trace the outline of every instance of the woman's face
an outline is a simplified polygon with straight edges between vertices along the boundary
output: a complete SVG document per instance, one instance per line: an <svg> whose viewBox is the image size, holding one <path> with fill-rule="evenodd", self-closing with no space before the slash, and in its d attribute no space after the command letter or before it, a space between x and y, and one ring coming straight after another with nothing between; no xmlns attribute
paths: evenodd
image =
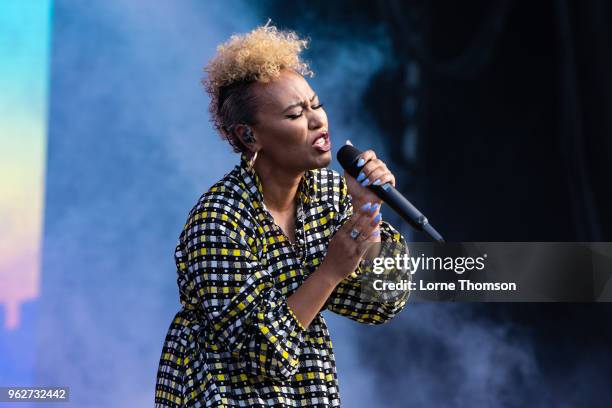
<svg viewBox="0 0 612 408"><path fill-rule="evenodd" d="M290 70L283 70L279 77L268 83L256 83L254 88L259 102L259 107L256 115L258 124L253 129L259 150L257 161L262 160L269 161L273 166L285 171L295 173L310 169L320 168L328 166L331 161L331 146L329 138L327 117L317 96L302 75Z"/></svg>

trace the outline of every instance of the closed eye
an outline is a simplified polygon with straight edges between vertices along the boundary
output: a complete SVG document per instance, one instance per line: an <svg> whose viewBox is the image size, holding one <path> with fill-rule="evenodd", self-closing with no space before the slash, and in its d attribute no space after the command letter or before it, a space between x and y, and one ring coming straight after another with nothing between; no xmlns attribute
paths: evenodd
<svg viewBox="0 0 612 408"><path fill-rule="evenodd" d="M292 115L287 115L287 118L294 120L302 116L302 113L298 114ZM319 109L323 107L324 106L321 102L319 105L313 106L312 105L312 109Z"/></svg>

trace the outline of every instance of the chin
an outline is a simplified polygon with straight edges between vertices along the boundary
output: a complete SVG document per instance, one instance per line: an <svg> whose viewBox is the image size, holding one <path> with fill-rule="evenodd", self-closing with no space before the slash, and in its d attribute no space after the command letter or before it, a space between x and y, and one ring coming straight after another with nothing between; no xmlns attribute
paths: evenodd
<svg viewBox="0 0 612 408"><path fill-rule="evenodd" d="M331 150L327 152L322 154L318 157L316 158L315 163L313 169L323 168L329 166L332 160Z"/></svg>

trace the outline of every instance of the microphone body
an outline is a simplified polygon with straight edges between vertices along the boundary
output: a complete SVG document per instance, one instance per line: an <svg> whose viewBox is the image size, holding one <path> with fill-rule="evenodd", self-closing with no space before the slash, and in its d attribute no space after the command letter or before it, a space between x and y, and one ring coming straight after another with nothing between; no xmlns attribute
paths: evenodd
<svg viewBox="0 0 612 408"><path fill-rule="evenodd" d="M383 186L379 185L376 186L371 184L366 187L376 194L380 199L388 205L415 229L427 233L434 241L443 243L444 239L429 223L426 217L411 203L399 192L391 185L387 183ZM361 151L351 145L345 145L337 152L337 158L342 167L353 177L357 178L360 170L357 164Z"/></svg>

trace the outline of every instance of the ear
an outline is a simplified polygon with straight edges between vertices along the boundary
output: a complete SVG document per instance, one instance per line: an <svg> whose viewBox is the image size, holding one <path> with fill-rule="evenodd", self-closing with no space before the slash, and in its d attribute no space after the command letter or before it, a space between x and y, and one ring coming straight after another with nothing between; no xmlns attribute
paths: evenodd
<svg viewBox="0 0 612 408"><path fill-rule="evenodd" d="M253 128L243 124L239 124L234 127L234 132L244 146L252 152L257 152L261 147L261 146ZM251 140L245 137L248 132L250 128L252 136Z"/></svg>

